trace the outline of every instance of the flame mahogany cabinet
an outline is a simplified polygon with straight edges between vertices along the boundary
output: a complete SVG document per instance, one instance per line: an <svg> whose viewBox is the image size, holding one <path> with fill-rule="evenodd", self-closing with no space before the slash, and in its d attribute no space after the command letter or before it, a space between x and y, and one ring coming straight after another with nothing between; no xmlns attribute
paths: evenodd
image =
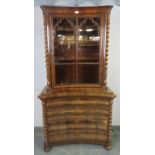
<svg viewBox="0 0 155 155"><path fill-rule="evenodd" d="M111 142L112 134L112 103L115 95L107 86L107 73L109 37L110 13L112 6L88 7L65 7L41 6L43 13L44 23L45 55L47 79L47 85L43 90L39 96L42 102L44 133L44 150L49 151L52 146L55 145L69 143L85 143L100 144L109 150L112 146Z"/></svg>

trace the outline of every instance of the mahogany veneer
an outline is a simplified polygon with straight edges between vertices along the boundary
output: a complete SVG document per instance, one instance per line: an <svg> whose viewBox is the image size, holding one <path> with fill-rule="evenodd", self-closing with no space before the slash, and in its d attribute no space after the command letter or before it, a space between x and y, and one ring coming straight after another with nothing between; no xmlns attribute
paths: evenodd
<svg viewBox="0 0 155 155"><path fill-rule="evenodd" d="M38 97L42 100L44 131L44 150L47 151L54 145L68 143L91 143L104 145L107 149L111 149L112 125L112 103L115 95L107 86L107 81L106 83L107 75L108 53L110 14L111 6L95 7L63 7L41 6L43 12L44 22L46 70L47 76L47 85Z"/></svg>

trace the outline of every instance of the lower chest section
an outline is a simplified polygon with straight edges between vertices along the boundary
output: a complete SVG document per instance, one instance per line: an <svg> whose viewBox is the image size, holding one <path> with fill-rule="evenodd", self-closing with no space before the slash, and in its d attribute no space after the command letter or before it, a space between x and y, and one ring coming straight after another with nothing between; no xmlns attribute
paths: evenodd
<svg viewBox="0 0 155 155"><path fill-rule="evenodd" d="M111 101L105 99L91 98L72 98L68 99L64 98L57 98L55 99L49 99L43 102L44 125L44 131L48 142L53 143L75 142L80 143L84 142L89 143L105 143L108 141L109 131L111 123Z"/></svg>

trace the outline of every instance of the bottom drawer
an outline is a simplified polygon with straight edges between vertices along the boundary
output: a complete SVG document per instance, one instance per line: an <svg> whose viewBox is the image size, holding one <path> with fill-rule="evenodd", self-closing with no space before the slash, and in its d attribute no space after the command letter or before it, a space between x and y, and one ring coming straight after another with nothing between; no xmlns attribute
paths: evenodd
<svg viewBox="0 0 155 155"><path fill-rule="evenodd" d="M57 143L67 141L94 141L106 142L107 140L107 133L102 131L90 130L84 130L86 131L78 130L66 130L59 132L55 132L55 133L53 132L49 134L49 142Z"/></svg>

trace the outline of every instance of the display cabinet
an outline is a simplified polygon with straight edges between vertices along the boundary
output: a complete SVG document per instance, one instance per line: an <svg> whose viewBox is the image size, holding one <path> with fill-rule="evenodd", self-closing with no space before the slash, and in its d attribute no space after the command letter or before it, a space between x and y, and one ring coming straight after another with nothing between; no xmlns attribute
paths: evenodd
<svg viewBox="0 0 155 155"><path fill-rule="evenodd" d="M38 97L42 100L43 112L44 134L44 148L47 152L54 144L75 143L91 143L104 145L107 149L111 149L112 123L112 102L115 96L115 95L107 86L107 75L109 36L110 13L112 6L94 7L66 7L40 6L43 12L44 22L45 50L46 69L47 77L47 85Z"/></svg>

